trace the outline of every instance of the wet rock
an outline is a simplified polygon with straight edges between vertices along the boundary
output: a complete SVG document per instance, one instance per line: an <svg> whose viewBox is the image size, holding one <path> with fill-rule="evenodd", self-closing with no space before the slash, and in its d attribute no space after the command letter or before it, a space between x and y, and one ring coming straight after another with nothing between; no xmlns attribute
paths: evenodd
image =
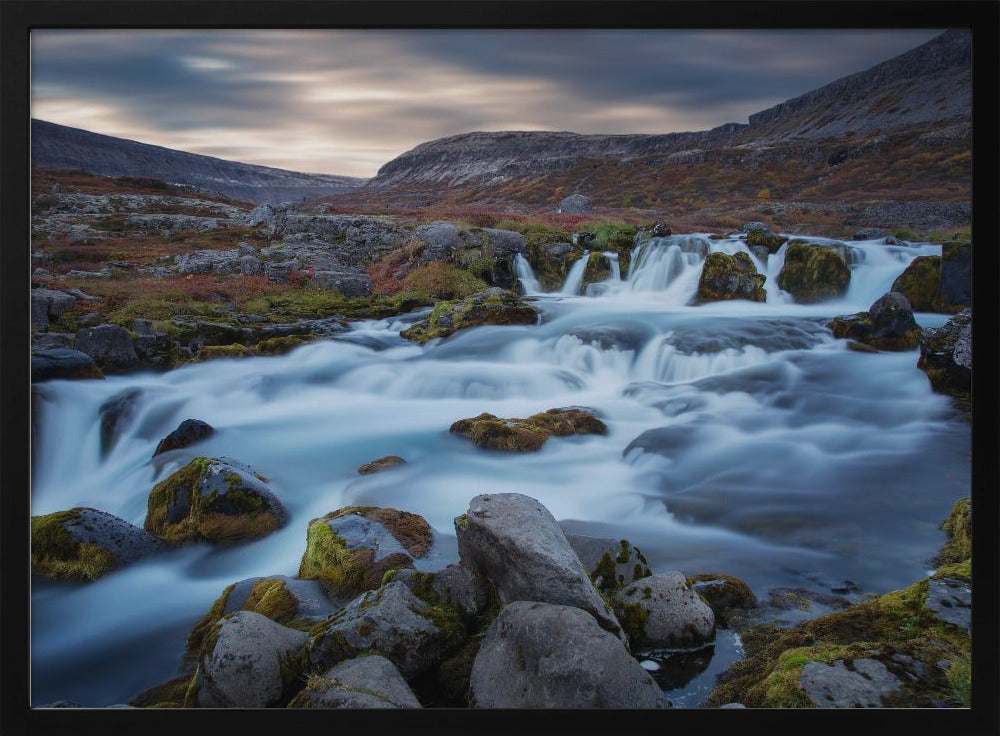
<svg viewBox="0 0 1000 736"><path fill-rule="evenodd" d="M433 605L418 597L402 582L390 582L377 590L364 593L330 618L324 626L316 628L309 650L309 658L313 664L327 667L364 652L378 653L391 661L408 681L433 667L464 641L465 631L457 612L451 607L444 604Z"/></svg>
<svg viewBox="0 0 1000 736"><path fill-rule="evenodd" d="M611 265L609 257L603 254L594 252L589 256L583 277L582 288L585 290L588 285L604 281L610 276L611 270Z"/></svg>
<svg viewBox="0 0 1000 736"><path fill-rule="evenodd" d="M652 574L646 558L641 551L626 540L617 540L570 534L566 534L566 538L588 573L595 587L607 596L613 598L623 586Z"/></svg>
<svg viewBox="0 0 1000 736"><path fill-rule="evenodd" d="M964 307L971 307L972 272L972 248L971 243L960 241L950 241L942 245L941 268L939 286L936 296L937 305L942 312L958 312Z"/></svg>
<svg viewBox="0 0 1000 736"><path fill-rule="evenodd" d="M745 581L732 576L714 573L696 575L687 579L688 586L705 600L711 609L719 626L727 626L731 612L742 611L756 607L757 601L755 594Z"/></svg>
<svg viewBox="0 0 1000 736"><path fill-rule="evenodd" d="M346 507L309 522L307 530L307 547L300 564L299 578L319 580L332 598L341 601L351 600L361 592L378 588L389 571L413 566L413 559L425 556L431 547L433 539L432 530L423 517L408 512L378 507Z"/></svg>
<svg viewBox="0 0 1000 736"><path fill-rule="evenodd" d="M554 210L557 213L567 213L574 214L589 213L591 210L591 203L588 197L578 193L567 196L561 201Z"/></svg>
<svg viewBox="0 0 1000 736"><path fill-rule="evenodd" d="M363 475L371 474L385 471L398 466L406 464L406 459L395 455L388 455L376 459L359 467L358 472Z"/></svg>
<svg viewBox="0 0 1000 736"><path fill-rule="evenodd" d="M63 348L55 348L34 352L31 357L31 379L33 383L58 379L75 379L104 378L104 374L90 356L80 351Z"/></svg>
<svg viewBox="0 0 1000 736"><path fill-rule="evenodd" d="M585 569L557 523L547 509L535 499L519 494L490 494L473 497L467 512L455 521L460 559L462 564L490 581L495 587L501 602L505 604L515 601L536 601L577 607L587 612L606 630L623 639L619 621L594 587Z"/></svg>
<svg viewBox="0 0 1000 736"><path fill-rule="evenodd" d="M807 662L802 669L799 685L816 707L827 708L883 707L882 697L898 690L903 683L879 661L872 659L855 659L852 663L852 669L848 669L843 660L837 660L830 665L814 661Z"/></svg>
<svg viewBox="0 0 1000 736"><path fill-rule="evenodd" d="M851 276L851 272L843 258L831 249L809 245L796 244L787 246L784 265L777 279L778 286L792 295L797 303L814 303L839 297L846 293Z"/></svg>
<svg viewBox="0 0 1000 736"><path fill-rule="evenodd" d="M207 423L196 419L186 419L179 424L177 428L161 440L153 453L153 457L172 450L186 448L214 434L214 428Z"/></svg>
<svg viewBox="0 0 1000 736"><path fill-rule="evenodd" d="M618 595L616 606L619 618L628 637L633 652L652 652L664 649L687 649L696 648L712 641L715 635L715 619L712 610L698 594L689 587L683 574L672 571L667 573L650 576L625 586Z"/></svg>
<svg viewBox="0 0 1000 736"><path fill-rule="evenodd" d="M227 543L265 536L276 530L287 519L284 508L263 479L248 466L230 458L210 458L198 457L154 486L148 498L145 529L173 543L202 540L214 543Z"/></svg>
<svg viewBox="0 0 1000 736"><path fill-rule="evenodd" d="M76 334L75 341L76 350L90 355L103 370L109 372L125 372L139 367L140 362L128 331L117 325L103 324L95 327L90 327L79 330Z"/></svg>
<svg viewBox="0 0 1000 736"><path fill-rule="evenodd" d="M85 507L78 507L68 510L31 518L31 565L33 573L60 580L91 581L117 568L166 549L166 545L154 536L124 520L102 511Z"/></svg>
<svg viewBox="0 0 1000 736"><path fill-rule="evenodd" d="M516 601L506 606L489 628L473 664L470 680L470 703L477 708L650 708L669 707L666 697L650 675L629 655L619 639L598 626L594 619L578 608L530 601Z"/></svg>
<svg viewBox="0 0 1000 736"><path fill-rule="evenodd" d="M420 704L394 664L377 654L348 660L329 670L324 675L311 677L307 686L288 705L293 708L421 708Z"/></svg>
<svg viewBox="0 0 1000 736"><path fill-rule="evenodd" d="M122 392L110 398L99 407L100 425L100 444L102 456L110 452L121 435L134 419L136 411L142 391L134 388Z"/></svg>
<svg viewBox="0 0 1000 736"><path fill-rule="evenodd" d="M762 248L769 254L776 253L788 240L788 238L774 233L767 229L762 229L756 228L747 232L746 245L750 248Z"/></svg>
<svg viewBox="0 0 1000 736"><path fill-rule="evenodd" d="M259 614L247 611L240 611L220 620L215 626L200 660L197 688L197 701L199 706L213 708L255 708L279 706L290 697L285 673L290 667L290 663L308 639L306 633L282 626Z"/></svg>
<svg viewBox="0 0 1000 736"><path fill-rule="evenodd" d="M914 311L937 311L936 299L940 279L941 263L940 257L934 256L919 256L912 261L905 270L892 284L890 291L901 293L907 300Z"/></svg>
<svg viewBox="0 0 1000 736"><path fill-rule="evenodd" d="M416 323L400 333L402 337L422 343L437 337L446 337L464 328L487 325L531 325L537 322L538 314L537 310L525 303L516 293L493 287L463 300L439 302L428 319Z"/></svg>
<svg viewBox="0 0 1000 736"><path fill-rule="evenodd" d="M966 309L952 317L943 327L925 330L920 341L920 356L917 366L926 373L935 391L967 399L971 390L972 358L972 309Z"/></svg>
<svg viewBox="0 0 1000 736"><path fill-rule="evenodd" d="M969 581L954 577L943 577L929 580L927 597L924 606L941 620L971 633L972 611L972 585Z"/></svg>
<svg viewBox="0 0 1000 736"><path fill-rule="evenodd" d="M698 303L737 299L743 299L760 302L766 301L766 293L763 287L766 277L758 273L750 257L745 253L739 252L732 256L717 252L707 254L699 281L696 299Z"/></svg>
<svg viewBox="0 0 1000 736"><path fill-rule="evenodd" d="M487 413L454 422L449 429L451 433L471 439L474 445L481 448L514 452L538 451L550 437L607 433L607 427L589 411L573 408L557 408L522 419L518 418L502 419Z"/></svg>
<svg viewBox="0 0 1000 736"><path fill-rule="evenodd" d="M919 344L922 330L914 319L908 302L902 294L892 292L882 296L865 312L837 317L828 324L835 337L849 339L876 349L894 351L911 350Z"/></svg>

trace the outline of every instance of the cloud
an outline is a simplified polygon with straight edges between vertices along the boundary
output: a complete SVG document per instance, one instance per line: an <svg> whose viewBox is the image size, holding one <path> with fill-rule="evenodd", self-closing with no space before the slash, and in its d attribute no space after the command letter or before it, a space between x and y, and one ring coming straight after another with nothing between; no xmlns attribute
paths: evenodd
<svg viewBox="0 0 1000 736"><path fill-rule="evenodd" d="M429 139L476 130L523 129L570 130L585 133L665 132L705 129L729 121L744 122L749 114L896 55L937 35L933 30L886 31L466 30L143 31L131 30L83 31L43 30L32 33L32 116L94 131L215 156L298 170L369 176L390 158Z"/></svg>

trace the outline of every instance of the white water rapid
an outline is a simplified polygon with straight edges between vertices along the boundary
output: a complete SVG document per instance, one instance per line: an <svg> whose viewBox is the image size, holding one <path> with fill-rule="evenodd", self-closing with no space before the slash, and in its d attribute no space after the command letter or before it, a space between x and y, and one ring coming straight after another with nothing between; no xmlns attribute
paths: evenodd
<svg viewBox="0 0 1000 736"><path fill-rule="evenodd" d="M865 354L850 351L823 326L830 317L866 310L916 256L940 253L940 246L853 243L851 286L843 299L809 306L795 305L775 286L783 251L755 263L767 276L767 303L737 301L689 306L706 252L747 250L743 242L692 235L655 239L635 250L624 280L614 271L599 296L579 296L586 257L575 263L560 293L538 296L538 326L474 328L420 347L398 336L407 319L360 322L338 339L308 344L285 356L195 363L164 374L135 374L98 381L54 381L45 384L30 502L35 516L82 505L99 508L142 526L150 488L193 456L232 456L266 475L289 512L289 524L262 540L225 548L192 545L153 557L85 585L32 581L32 703L66 699L94 707L117 703L177 675L188 631L228 584L250 576L297 574L309 520L351 503L387 506L422 514L436 530L435 552L421 567L435 569L457 559L453 521L480 492L519 492L539 499L570 532L630 540L642 549L654 571L720 572L743 577L761 597L773 586L816 586L815 579L847 579L876 594L919 580L944 538L937 525L970 486L970 426L916 366L917 352ZM447 431L452 421L486 412L512 418L563 406L589 406L605 419L608 435L551 439L537 454L485 452ZM105 400L131 388L141 391L134 418L106 458L100 454L98 409ZM157 442L186 418L204 419L218 431L162 467L150 459ZM388 472L360 477L357 466L386 454L403 455L409 464ZM541 291L526 260L514 264L526 293ZM945 315L917 314L923 327L944 324ZM739 642L730 632L720 645L733 658Z"/></svg>

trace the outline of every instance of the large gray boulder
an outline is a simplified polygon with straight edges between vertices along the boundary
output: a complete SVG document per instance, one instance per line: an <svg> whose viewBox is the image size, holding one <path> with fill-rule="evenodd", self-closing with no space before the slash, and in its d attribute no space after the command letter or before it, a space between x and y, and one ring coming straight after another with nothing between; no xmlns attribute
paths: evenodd
<svg viewBox="0 0 1000 736"><path fill-rule="evenodd" d="M493 582L502 604L527 600L577 607L591 614L601 627L624 639L618 620L593 585L587 572L551 513L538 500L519 494L484 494L472 499L468 511L455 521L459 554L462 564Z"/></svg>
<svg viewBox="0 0 1000 736"><path fill-rule="evenodd" d="M425 265L433 261L442 260L449 260L456 251L464 248L465 244L453 222L435 221L416 228L413 233L414 241L424 243L424 248L417 260L417 265Z"/></svg>
<svg viewBox="0 0 1000 736"><path fill-rule="evenodd" d="M391 580L402 582L415 592L427 587L435 593L441 601L451 604L457 608L460 614L467 618L471 618L484 611L488 603L488 596L479 579L464 566L452 564L434 573L420 572L414 569L399 569Z"/></svg>
<svg viewBox="0 0 1000 736"><path fill-rule="evenodd" d="M671 571L645 578L623 588L618 598L618 611L628 636L633 652L654 652L661 649L696 648L711 642L715 635L715 618L712 610L698 594L687 585L686 577L681 572Z"/></svg>
<svg viewBox="0 0 1000 736"><path fill-rule="evenodd" d="M457 612L447 605L433 605L419 598L403 582L391 582L378 590L366 592L328 619L327 624L318 630L309 647L309 658L313 664L327 667L364 652L378 653L390 660L408 680L438 664L448 652L462 642L466 633Z"/></svg>
<svg viewBox="0 0 1000 736"><path fill-rule="evenodd" d="M55 348L34 352L31 357L31 383L37 383L49 380L62 379L77 379L98 378L103 379L104 375L91 356L79 351L66 348Z"/></svg>
<svg viewBox="0 0 1000 736"><path fill-rule="evenodd" d="M565 213L576 214L589 213L591 210L591 202L587 196L577 193L568 196L559 202L555 210L558 213Z"/></svg>
<svg viewBox="0 0 1000 736"><path fill-rule="evenodd" d="M306 633L282 626L259 613L240 611L219 621L213 634L213 646L205 648L200 658L197 685L197 700L200 707L233 708L258 708L279 705L288 695L283 676L283 670L287 671L291 660L307 641Z"/></svg>
<svg viewBox="0 0 1000 736"><path fill-rule="evenodd" d="M100 367L106 371L128 371L141 366L129 332L117 325L103 324L95 327L84 328L78 331L75 338L75 349L91 356Z"/></svg>
<svg viewBox="0 0 1000 736"><path fill-rule="evenodd" d="M473 665L470 681L470 702L476 708L652 708L669 707L669 703L659 686L627 651L616 637L599 627L593 617L578 608L530 601L517 601L506 606L487 631Z"/></svg>
<svg viewBox="0 0 1000 736"><path fill-rule="evenodd" d="M595 586L607 595L614 596L621 588L630 583L649 576L652 572L645 557L640 550L627 541L570 534L566 534L566 539L583 564Z"/></svg>
<svg viewBox="0 0 1000 736"><path fill-rule="evenodd" d="M841 659L830 665L815 661L807 662L803 667L798 684L817 708L846 708L883 707L882 697L901 688L903 683L880 662L873 659L854 659L850 670Z"/></svg>
<svg viewBox="0 0 1000 736"><path fill-rule="evenodd" d="M64 292L50 289L32 289L30 293L31 311L31 326L35 331L44 332L48 330L50 321L60 317L76 303L77 299L71 295Z"/></svg>
<svg viewBox="0 0 1000 736"><path fill-rule="evenodd" d="M299 693L288 706L295 708L421 708L419 702L395 666L388 660L378 655L371 655L348 660L334 667L321 676L311 677L306 688Z"/></svg>

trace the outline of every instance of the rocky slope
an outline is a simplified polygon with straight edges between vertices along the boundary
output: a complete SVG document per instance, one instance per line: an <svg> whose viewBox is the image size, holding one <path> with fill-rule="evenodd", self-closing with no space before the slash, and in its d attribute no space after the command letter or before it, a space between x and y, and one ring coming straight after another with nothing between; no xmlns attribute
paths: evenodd
<svg viewBox="0 0 1000 736"><path fill-rule="evenodd" d="M33 118L31 126L32 163L37 166L83 170L107 176L130 176L155 177L174 184L183 184L249 202L279 202L300 200L312 197L347 192L359 186L366 180L356 178L302 173L229 161L98 134Z"/></svg>

